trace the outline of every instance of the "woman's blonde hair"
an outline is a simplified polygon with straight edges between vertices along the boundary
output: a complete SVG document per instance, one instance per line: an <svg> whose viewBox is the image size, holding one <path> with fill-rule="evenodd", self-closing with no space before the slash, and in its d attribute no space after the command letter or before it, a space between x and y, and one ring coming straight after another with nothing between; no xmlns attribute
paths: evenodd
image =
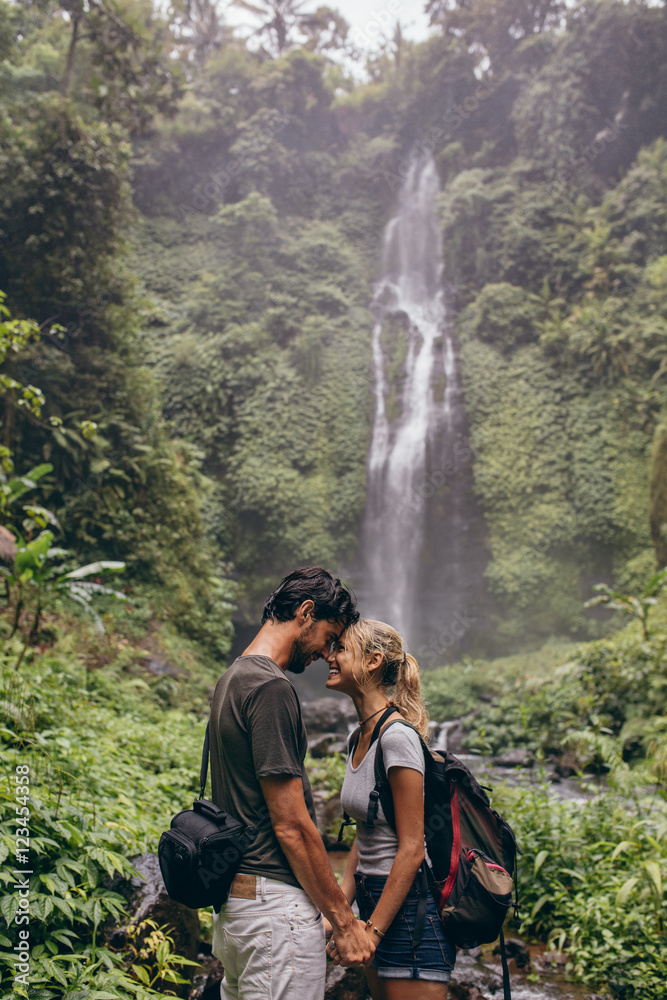
<svg viewBox="0 0 667 1000"><path fill-rule="evenodd" d="M373 678L366 664L374 652L381 652L383 659L380 669L379 683L383 688L396 689L391 700L396 708L419 733L426 742L430 740L429 718L421 696L421 684L418 664L413 656L404 651L402 637L392 626L379 621L363 618L346 628L345 638L351 640L360 651L362 676L359 683L366 684Z"/></svg>

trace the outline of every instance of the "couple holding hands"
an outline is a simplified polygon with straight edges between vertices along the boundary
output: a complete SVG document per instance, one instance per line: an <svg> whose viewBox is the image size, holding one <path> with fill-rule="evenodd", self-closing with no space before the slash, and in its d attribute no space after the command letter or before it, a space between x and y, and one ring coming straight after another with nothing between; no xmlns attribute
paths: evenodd
<svg viewBox="0 0 667 1000"><path fill-rule="evenodd" d="M305 567L287 576L265 604L261 630L218 682L212 699L210 721L212 796L216 804L252 827L268 812L270 823L262 823L233 883L228 901L214 918L213 951L225 967L221 1000L323 1000L326 974L325 948L336 965L365 967L372 1000L445 1000L456 949L446 936L424 877L424 756L417 733L428 740L428 718L421 699L418 664L403 648L401 636L389 624L359 618L354 597L331 573L318 567ZM344 811L357 822L357 833L341 888L337 883L316 825L312 792L304 766L308 740L297 695L285 672L299 673L321 656L330 666L327 688L347 694L353 700L360 723L348 758L341 798ZM380 731L384 765L393 797L395 828L387 820L380 804L375 822L368 824L369 797L375 786L375 757ZM350 908L356 898L359 920Z"/></svg>

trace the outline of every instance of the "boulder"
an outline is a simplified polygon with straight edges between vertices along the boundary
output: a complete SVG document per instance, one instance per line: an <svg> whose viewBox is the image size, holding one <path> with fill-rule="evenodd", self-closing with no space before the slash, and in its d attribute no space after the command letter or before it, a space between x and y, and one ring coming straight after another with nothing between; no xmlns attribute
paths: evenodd
<svg viewBox="0 0 667 1000"><path fill-rule="evenodd" d="M495 1000L503 994L502 978L495 970L482 963L469 952L460 950L457 955L456 965L449 986L449 1000Z"/></svg>
<svg viewBox="0 0 667 1000"><path fill-rule="evenodd" d="M188 993L187 1000L220 1000L220 984L224 975L224 969L221 962L212 954L211 945L205 942L200 942L197 959L201 965L201 970L194 975L192 985Z"/></svg>
<svg viewBox="0 0 667 1000"><path fill-rule="evenodd" d="M480 991L480 989L473 983L466 981L459 982L452 980L449 985L448 996L449 1000L490 1000L489 995Z"/></svg>
<svg viewBox="0 0 667 1000"><path fill-rule="evenodd" d="M514 748L501 753L493 758L493 765L497 767L520 767L529 768L533 766L534 761L532 753L528 750L524 748Z"/></svg>
<svg viewBox="0 0 667 1000"><path fill-rule="evenodd" d="M553 771L554 775L561 779L571 777L576 775L580 765L575 755L570 751L566 751L555 761Z"/></svg>
<svg viewBox="0 0 667 1000"><path fill-rule="evenodd" d="M312 701L302 703L302 717L309 733L332 734L347 734L350 729L350 725L354 725L357 720L356 713L351 702L327 697L323 697Z"/></svg>
<svg viewBox="0 0 667 1000"><path fill-rule="evenodd" d="M340 851L345 852L349 851L349 845L345 843L338 843L337 837L343 818L339 792L327 797L326 793L320 789L314 789L313 796L316 814L317 825L325 845L326 851Z"/></svg>
<svg viewBox="0 0 667 1000"><path fill-rule="evenodd" d="M328 962L325 992L325 1000L367 1000L370 996L364 971L358 968L346 969Z"/></svg>
<svg viewBox="0 0 667 1000"><path fill-rule="evenodd" d="M168 676L174 678L178 678L185 675L185 671L173 665L166 661L156 657L152 657L144 663L145 670L155 676Z"/></svg>
<svg viewBox="0 0 667 1000"><path fill-rule="evenodd" d="M522 969L530 964L530 954L528 946L518 938L505 938L505 945L508 959L514 959L517 969ZM501 950L498 944L493 951L493 955L501 955Z"/></svg>
<svg viewBox="0 0 667 1000"><path fill-rule="evenodd" d="M309 741L308 747L311 754L314 758L320 759L337 752L343 754L346 750L346 742L340 738L340 733L328 733L315 737Z"/></svg>
<svg viewBox="0 0 667 1000"><path fill-rule="evenodd" d="M432 737L433 737L432 748L444 752L446 751L455 754L461 754L464 750L462 743L463 739L467 731L461 719L449 720L442 723L431 723Z"/></svg>

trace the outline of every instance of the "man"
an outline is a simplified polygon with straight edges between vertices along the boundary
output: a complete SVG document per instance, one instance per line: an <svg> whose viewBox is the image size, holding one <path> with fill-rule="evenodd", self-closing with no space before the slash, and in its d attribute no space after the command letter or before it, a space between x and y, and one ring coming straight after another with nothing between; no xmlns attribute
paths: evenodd
<svg viewBox="0 0 667 1000"><path fill-rule="evenodd" d="M316 825L312 794L303 763L307 747L307 734L301 718L299 698L284 672L300 673L314 660L326 657L346 626L358 619L354 598L332 574L318 567L305 567L288 575L265 604L260 632L220 679L212 700L210 720L212 794L215 803L250 826L260 823L258 836L246 852L228 900L214 920L213 951L226 969L220 992L222 1000L323 1000L325 981L324 930L320 910L331 923L342 965L363 965L372 959L373 947L362 921L356 920L333 875Z"/></svg>

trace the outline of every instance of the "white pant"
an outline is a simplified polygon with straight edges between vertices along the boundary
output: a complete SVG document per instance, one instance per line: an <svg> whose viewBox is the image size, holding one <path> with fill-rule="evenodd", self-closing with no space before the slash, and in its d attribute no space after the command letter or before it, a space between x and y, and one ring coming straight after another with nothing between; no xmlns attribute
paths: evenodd
<svg viewBox="0 0 667 1000"><path fill-rule="evenodd" d="M323 1000L326 974L325 934L321 914L308 895L301 889L276 880L257 876L256 899L230 897L217 916L214 912L212 952L223 963L225 974L221 986L221 1000Z"/></svg>

